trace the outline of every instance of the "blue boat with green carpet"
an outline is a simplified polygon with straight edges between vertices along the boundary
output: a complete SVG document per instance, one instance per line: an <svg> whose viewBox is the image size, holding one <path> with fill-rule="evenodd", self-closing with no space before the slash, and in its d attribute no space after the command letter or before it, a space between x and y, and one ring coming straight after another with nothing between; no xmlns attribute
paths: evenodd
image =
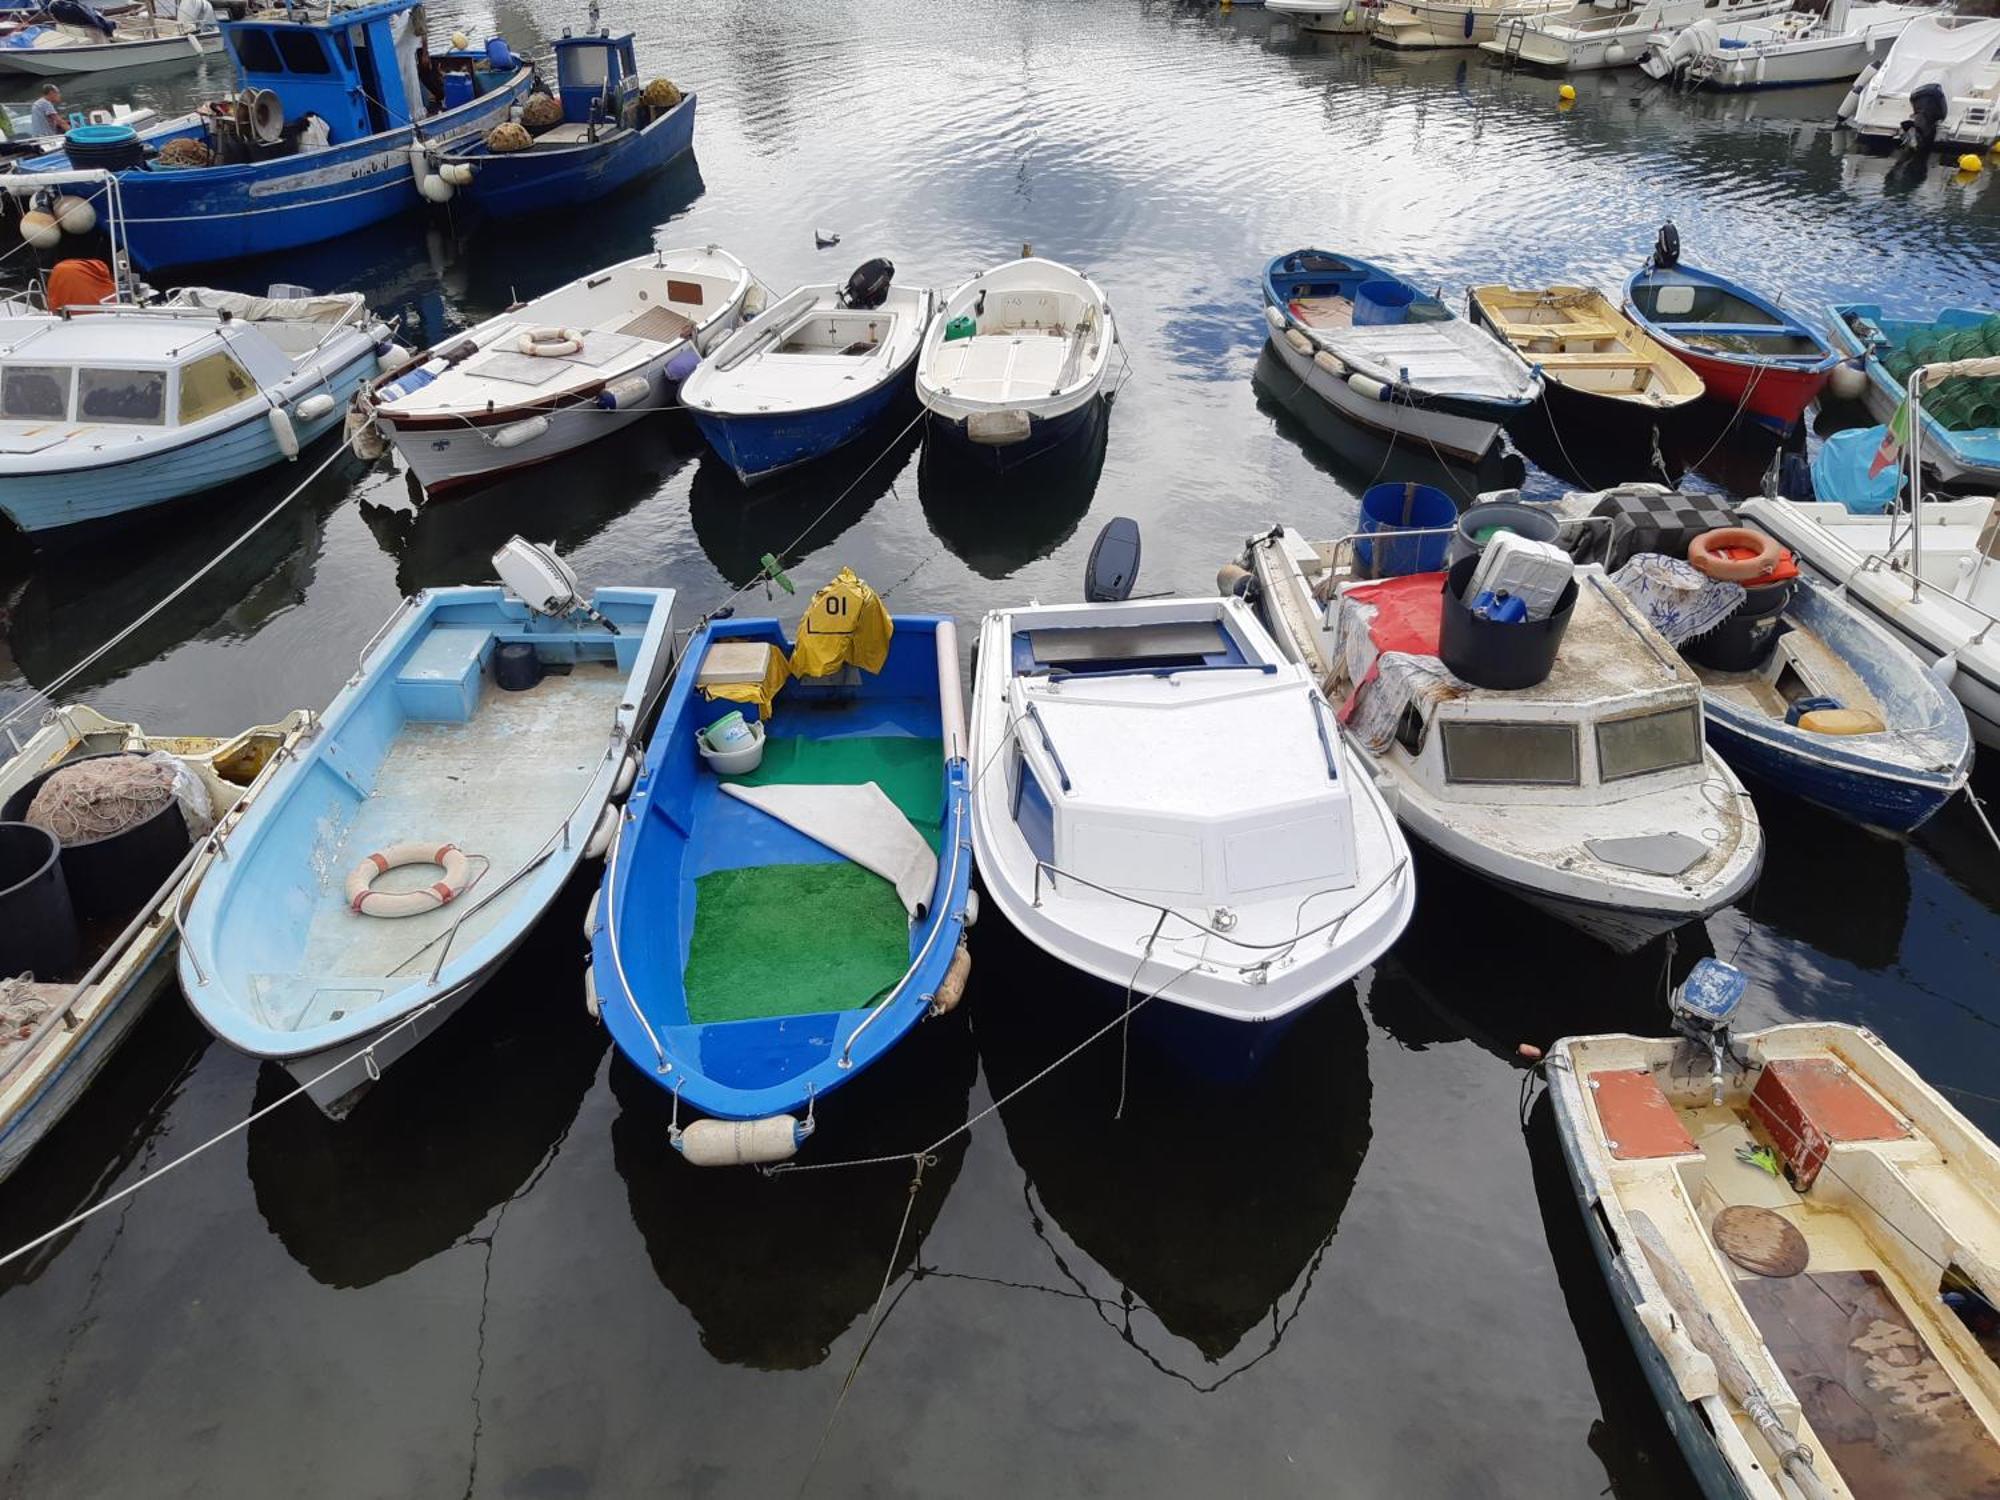
<svg viewBox="0 0 2000 1500"><path fill-rule="evenodd" d="M815 1129L817 1102L885 1054L925 1017L956 1007L971 963L963 943L971 868L965 723L955 623L947 616L890 616L872 590L845 569L810 603L795 640L773 619L713 619L691 637L615 839L592 917L591 1002L626 1059L676 1100L671 1143L696 1165L766 1162L790 1157Z"/></svg>

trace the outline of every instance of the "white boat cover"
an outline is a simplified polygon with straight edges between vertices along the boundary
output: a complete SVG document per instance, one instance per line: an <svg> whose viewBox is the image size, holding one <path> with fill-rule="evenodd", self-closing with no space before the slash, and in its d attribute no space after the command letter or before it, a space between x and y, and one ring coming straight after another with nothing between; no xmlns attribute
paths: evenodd
<svg viewBox="0 0 2000 1500"><path fill-rule="evenodd" d="M937 860L928 844L878 784L800 784L752 786L724 781L722 790L792 827L839 854L890 881L913 919L928 904L936 888Z"/></svg>
<svg viewBox="0 0 2000 1500"><path fill-rule="evenodd" d="M1924 16L1910 22L1888 54L1872 83L1871 91L1879 95L1905 96L1928 81L1940 84L1948 98L1973 92L1977 82L1971 75L1990 60L2000 46L2000 19L1958 20L1953 26L1936 16Z"/></svg>
<svg viewBox="0 0 2000 1500"><path fill-rule="evenodd" d="M225 311L247 321L269 321L334 324L351 315L358 316L365 306L363 294L339 294L301 298L274 298L211 288L191 287L177 290L169 300L169 305Z"/></svg>

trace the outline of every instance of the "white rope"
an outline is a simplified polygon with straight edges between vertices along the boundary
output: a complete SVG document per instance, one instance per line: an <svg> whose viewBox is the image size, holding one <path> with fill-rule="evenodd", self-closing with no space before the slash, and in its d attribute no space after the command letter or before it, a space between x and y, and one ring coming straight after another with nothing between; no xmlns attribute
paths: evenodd
<svg viewBox="0 0 2000 1500"><path fill-rule="evenodd" d="M308 1081L230 1126L165 1165L104 1198L0 1258L0 1269L40 1248L113 1205L124 1200L296 1098L359 1059L370 1069L371 1077L380 1077L373 1057L376 1047L436 1008L450 995L436 997L407 1015L370 1042Z"/></svg>
<svg viewBox="0 0 2000 1500"><path fill-rule="evenodd" d="M1968 780L1963 789L1964 794L1971 804L1979 820L1990 840L1994 843L1996 850L2000 850L2000 834L1988 816L1982 801Z"/></svg>
<svg viewBox="0 0 2000 1500"><path fill-rule="evenodd" d="M50 682L34 690L50 700L85 671L123 643L211 572L286 508L352 447L352 437L338 445L318 467L221 552L123 629ZM37 699L32 696L0 717L1 729L37 705Z"/></svg>

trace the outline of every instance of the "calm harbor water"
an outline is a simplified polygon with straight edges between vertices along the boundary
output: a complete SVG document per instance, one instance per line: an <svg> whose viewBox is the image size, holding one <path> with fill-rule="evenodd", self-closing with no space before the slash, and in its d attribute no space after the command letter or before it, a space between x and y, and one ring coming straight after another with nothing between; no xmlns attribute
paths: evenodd
<svg viewBox="0 0 2000 1500"><path fill-rule="evenodd" d="M1679 1496L1690 1485L1637 1372L1581 1235L1544 1109L1519 1127L1516 1045L1579 1030L1661 1029L1663 984L1710 951L1750 971L1752 1022L1814 1014L1872 1025L1994 1131L2000 859L1962 805L1903 843L1767 798L1768 866L1744 905L1626 962L1431 862L1416 921L1384 964L1320 1004L1255 1090L1213 1094L1136 1058L1122 1118L1116 1047L1088 1054L949 1143L926 1169L893 1267L910 1174L896 1166L775 1178L695 1173L669 1151L664 1100L611 1053L582 1008L579 885L497 981L339 1127L293 1105L0 1276L0 1495L1019 1495ZM1303 40L1263 13L1117 0L648 1L605 16L637 31L642 62L700 93L697 157L613 205L471 236L412 223L209 280L359 289L430 337L653 243L721 242L782 288L889 254L903 277L945 286L1030 242L1108 287L1132 361L1102 448L1076 476L982 489L926 467L914 435L746 497L680 418L657 420L559 468L465 500L418 507L393 467L348 461L68 693L158 729L217 731L327 700L400 595L490 577L488 555L513 532L558 540L587 581L674 585L690 618L780 550L803 585L849 563L905 608L976 617L999 602L1073 596L1096 527L1122 512L1146 528L1145 588L1204 590L1247 533L1281 518L1319 535L1343 531L1383 455L1297 418L1257 369L1263 260L1302 243L1359 251L1459 294L1468 281L1618 283L1671 217L1692 258L1803 300L1992 304L2000 258L2000 187L1854 155L1828 123L1841 89L1690 101L1623 74L1586 76L1563 112L1552 80L1497 72L1463 54L1400 57L1349 39ZM816 1157L909 1150L945 1135L1077 1041L1101 1013L1082 986L993 919L978 928L969 1003L824 1111ZM278 1098L283 1078L217 1045L169 995L57 1134L0 1193L1 1251ZM51 679L205 563L297 480L283 474L119 535L41 555L0 545L0 701ZM431 19L538 51L580 7L446 4ZM119 93L173 106L222 89L213 61L135 79ZM842 1400L885 1271L890 1312ZM1761 463L1718 451L1703 483Z"/></svg>

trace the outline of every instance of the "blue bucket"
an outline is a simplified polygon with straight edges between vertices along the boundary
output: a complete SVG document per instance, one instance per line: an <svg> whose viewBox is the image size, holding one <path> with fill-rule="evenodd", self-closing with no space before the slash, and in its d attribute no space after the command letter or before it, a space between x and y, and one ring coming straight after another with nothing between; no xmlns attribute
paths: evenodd
<svg viewBox="0 0 2000 1500"><path fill-rule="evenodd" d="M1415 531L1435 533L1393 539L1385 535L1355 542L1356 561L1365 576L1383 578L1443 570L1458 509L1449 494L1433 486L1406 482L1377 484L1366 491L1361 500L1361 532L1375 534Z"/></svg>
<svg viewBox="0 0 2000 1500"><path fill-rule="evenodd" d="M1353 322L1355 326L1399 324L1407 321L1409 309L1416 296L1415 290L1403 283L1389 280L1370 280L1361 282L1354 295Z"/></svg>

